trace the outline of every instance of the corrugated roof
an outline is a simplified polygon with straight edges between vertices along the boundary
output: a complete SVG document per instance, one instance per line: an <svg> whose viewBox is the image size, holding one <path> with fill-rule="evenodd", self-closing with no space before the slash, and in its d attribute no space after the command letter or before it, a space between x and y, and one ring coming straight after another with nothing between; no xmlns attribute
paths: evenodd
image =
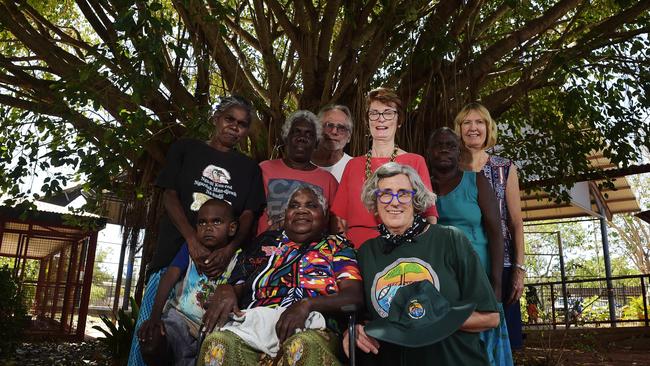
<svg viewBox="0 0 650 366"><path fill-rule="evenodd" d="M556 203L549 200L550 195L542 190L535 190L528 195L523 189L520 194L523 217L525 221L567 218L585 216L601 216L596 199L600 196L609 214L636 212L641 211L636 198L625 176L612 179L613 188L601 187L605 180L586 181L582 185L588 184L588 203L575 200L569 203ZM603 171L610 171L617 168L611 161L600 153L596 153L588 158L592 166Z"/></svg>

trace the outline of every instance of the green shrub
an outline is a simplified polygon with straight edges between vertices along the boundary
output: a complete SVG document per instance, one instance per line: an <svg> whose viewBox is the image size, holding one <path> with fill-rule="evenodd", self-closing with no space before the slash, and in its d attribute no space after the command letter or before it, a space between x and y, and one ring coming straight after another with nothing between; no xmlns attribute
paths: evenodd
<svg viewBox="0 0 650 366"><path fill-rule="evenodd" d="M12 274L12 271L6 266L0 268L0 356L11 354L21 338L23 331L28 324L27 313L22 294L19 290L19 284Z"/></svg>
<svg viewBox="0 0 650 366"><path fill-rule="evenodd" d="M103 301L106 297L107 289L104 287L93 284L92 283L91 290L90 299L91 303L95 304L97 302Z"/></svg>
<svg viewBox="0 0 650 366"><path fill-rule="evenodd" d="M139 308L134 299L130 297L131 307L131 313L127 313L121 309L117 313L117 327L110 318L105 315L100 317L105 326L109 330L97 325L92 328L100 331L104 334L103 338L98 339L106 345L112 355L113 359L115 365L124 365L127 363L132 339L139 312Z"/></svg>
<svg viewBox="0 0 650 366"><path fill-rule="evenodd" d="M628 320L635 320L644 319L643 297L641 296L630 298L630 302L623 307L623 319Z"/></svg>

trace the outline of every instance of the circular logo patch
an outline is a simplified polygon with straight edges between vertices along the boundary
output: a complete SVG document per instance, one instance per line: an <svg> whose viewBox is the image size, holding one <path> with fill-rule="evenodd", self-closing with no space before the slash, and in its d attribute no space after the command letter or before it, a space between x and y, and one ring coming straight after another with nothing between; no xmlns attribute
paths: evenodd
<svg viewBox="0 0 650 366"><path fill-rule="evenodd" d="M408 315L413 319L417 319L415 320L422 318L425 314L425 310L421 304L416 300L412 300L408 307Z"/></svg>

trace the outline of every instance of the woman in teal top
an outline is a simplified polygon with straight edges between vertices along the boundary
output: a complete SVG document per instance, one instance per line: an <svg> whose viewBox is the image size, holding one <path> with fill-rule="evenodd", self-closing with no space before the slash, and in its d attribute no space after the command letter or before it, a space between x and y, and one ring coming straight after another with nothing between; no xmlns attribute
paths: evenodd
<svg viewBox="0 0 650 366"><path fill-rule="evenodd" d="M433 191L438 195L436 205L439 215L439 224L457 227L467 236L489 278L497 299L501 299L501 283L503 256L503 238L500 228L500 218L496 197L487 179L483 176L470 171L461 171L458 164L460 156L460 141L453 130L445 127L433 132L429 140L429 148L430 168ZM491 365L512 365L512 358L507 333L505 326L483 332L481 336L486 345ZM502 306L499 312L503 315Z"/></svg>
<svg viewBox="0 0 650 366"><path fill-rule="evenodd" d="M461 173L461 179L459 184L449 192L445 194L438 193L436 204L438 211L440 215L439 224L450 226L454 226L462 230L470 241L480 260L483 267L489 274L491 266L489 262L488 245L488 239L483 228L481 209L478 200L477 173L466 171ZM479 181L485 178L479 177ZM454 174L453 178L458 174Z"/></svg>

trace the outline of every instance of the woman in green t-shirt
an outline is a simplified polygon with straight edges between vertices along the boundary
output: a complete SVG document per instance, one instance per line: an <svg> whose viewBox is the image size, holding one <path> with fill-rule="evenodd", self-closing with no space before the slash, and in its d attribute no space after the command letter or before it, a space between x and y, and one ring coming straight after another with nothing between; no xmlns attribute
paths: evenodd
<svg viewBox="0 0 650 366"><path fill-rule="evenodd" d="M359 250L357 257L364 283L368 321L356 326L356 343L359 350L359 363L377 365L488 365L487 353L480 343L479 332L499 325L497 302L485 272L468 239L456 228L428 224L419 214L435 203L435 195L426 188L416 171L409 167L396 163L387 163L379 168L363 186L362 199L366 207L377 215L381 222L379 226L380 236L365 242ZM347 334L343 344L347 351Z"/></svg>

